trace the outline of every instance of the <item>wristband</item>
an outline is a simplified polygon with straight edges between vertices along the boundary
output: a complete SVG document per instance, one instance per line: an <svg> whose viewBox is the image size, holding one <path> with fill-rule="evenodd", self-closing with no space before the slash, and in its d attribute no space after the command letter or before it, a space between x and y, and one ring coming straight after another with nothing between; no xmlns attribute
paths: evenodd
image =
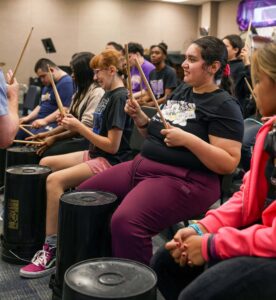
<svg viewBox="0 0 276 300"><path fill-rule="evenodd" d="M187 227L190 227L194 229L198 235L203 236L203 233L199 227L198 224L194 223L195 224L191 224Z"/></svg>

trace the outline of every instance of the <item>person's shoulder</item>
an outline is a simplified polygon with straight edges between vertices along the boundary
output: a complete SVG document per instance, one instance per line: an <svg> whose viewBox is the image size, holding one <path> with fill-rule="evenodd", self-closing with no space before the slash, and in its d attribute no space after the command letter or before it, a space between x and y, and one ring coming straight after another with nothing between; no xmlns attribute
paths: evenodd
<svg viewBox="0 0 276 300"><path fill-rule="evenodd" d="M100 92L104 94L105 92L103 88L95 82L91 83L91 84L88 90L91 92Z"/></svg>
<svg viewBox="0 0 276 300"><path fill-rule="evenodd" d="M176 73L175 69L170 66L166 64L164 69L166 72L176 74Z"/></svg>
<svg viewBox="0 0 276 300"><path fill-rule="evenodd" d="M110 92L110 96L117 97L127 97L128 93L128 90L124 87L119 87Z"/></svg>
<svg viewBox="0 0 276 300"><path fill-rule="evenodd" d="M73 84L73 80L71 76L67 74L63 76L63 78L62 76L58 82L58 84L66 84L68 83Z"/></svg>
<svg viewBox="0 0 276 300"><path fill-rule="evenodd" d="M239 102L237 98L231 95L226 91L221 89L220 89L213 95L216 95L219 103L218 108L218 110L228 111L231 110L237 111L242 114L242 110Z"/></svg>
<svg viewBox="0 0 276 300"><path fill-rule="evenodd" d="M142 69L143 67L146 68L151 69L151 70L155 69L155 67L152 63L145 59L144 60L144 61L142 65Z"/></svg>

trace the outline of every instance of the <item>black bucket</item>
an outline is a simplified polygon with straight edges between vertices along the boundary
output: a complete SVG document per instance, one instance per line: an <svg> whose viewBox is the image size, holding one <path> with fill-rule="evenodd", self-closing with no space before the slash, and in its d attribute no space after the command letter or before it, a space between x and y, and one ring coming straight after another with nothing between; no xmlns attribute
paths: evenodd
<svg viewBox="0 0 276 300"><path fill-rule="evenodd" d="M56 273L51 277L50 286L53 290L53 299L61 299L64 275L66 270L72 265L78 262L91 258L111 256L111 245L110 222L111 216L117 205L117 198L114 194L98 191L75 191L63 194L60 200L58 232L56 268Z"/></svg>
<svg viewBox="0 0 276 300"><path fill-rule="evenodd" d="M26 264L26 261L30 261L37 250L41 249L44 242L45 236L46 204L46 178L51 172L50 168L37 165L21 165L19 166L11 166L6 169L4 203L4 225L2 241L2 259L8 262L19 264Z"/></svg>
<svg viewBox="0 0 276 300"><path fill-rule="evenodd" d="M140 263L126 259L106 258L94 259L83 261L72 266L65 272L63 295L62 300L99 300L110 299L139 300L156 300L157 294L156 288L157 278L153 270L146 266Z"/></svg>
<svg viewBox="0 0 276 300"><path fill-rule="evenodd" d="M36 153L37 149L33 147L29 147L25 146L22 147L18 146L14 146L16 147L11 147L7 149L6 158L6 167L18 165L37 164L39 163L40 159L40 158Z"/></svg>
<svg viewBox="0 0 276 300"><path fill-rule="evenodd" d="M0 149L0 189L3 185L4 186L5 169L6 164L5 160L6 162L6 150L4 149Z"/></svg>

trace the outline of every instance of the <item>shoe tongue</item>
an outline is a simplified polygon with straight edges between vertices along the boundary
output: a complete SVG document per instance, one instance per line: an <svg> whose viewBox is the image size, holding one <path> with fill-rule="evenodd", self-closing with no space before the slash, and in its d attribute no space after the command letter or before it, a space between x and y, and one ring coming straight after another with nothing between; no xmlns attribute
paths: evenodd
<svg viewBox="0 0 276 300"><path fill-rule="evenodd" d="M49 251L50 249L49 244L44 244L43 247L44 252L45 251Z"/></svg>

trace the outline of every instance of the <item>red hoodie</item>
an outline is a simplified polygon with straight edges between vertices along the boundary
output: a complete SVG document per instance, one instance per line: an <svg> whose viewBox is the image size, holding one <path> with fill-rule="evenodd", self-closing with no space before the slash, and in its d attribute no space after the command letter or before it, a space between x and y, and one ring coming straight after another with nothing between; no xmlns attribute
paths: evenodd
<svg viewBox="0 0 276 300"><path fill-rule="evenodd" d="M240 191L236 192L228 201L216 210L210 210L203 219L199 221L210 233L215 233L212 242L212 246L218 259L225 259L233 257L242 256L276 257L276 201L272 202L264 211L264 203L267 196L268 188L268 184L265 175L265 170L269 156L264 150L264 142L267 135L276 119L276 116L262 126L258 133L251 162L251 166L250 171L245 174ZM210 234L203 235L202 250L202 255L207 262L208 260L207 242ZM253 224L258 222L260 224Z"/></svg>

